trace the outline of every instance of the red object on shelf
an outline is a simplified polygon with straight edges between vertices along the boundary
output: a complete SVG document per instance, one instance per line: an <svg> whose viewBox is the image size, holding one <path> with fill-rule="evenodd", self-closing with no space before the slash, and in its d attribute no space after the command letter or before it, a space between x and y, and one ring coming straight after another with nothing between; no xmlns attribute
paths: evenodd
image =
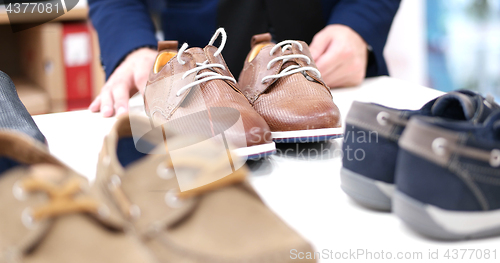
<svg viewBox="0 0 500 263"><path fill-rule="evenodd" d="M92 75L92 46L90 29L87 23L64 23L63 28L62 45L63 59L65 71L66 87L66 106L67 110L72 110L85 109L90 105L92 98L92 86L93 82Z"/></svg>

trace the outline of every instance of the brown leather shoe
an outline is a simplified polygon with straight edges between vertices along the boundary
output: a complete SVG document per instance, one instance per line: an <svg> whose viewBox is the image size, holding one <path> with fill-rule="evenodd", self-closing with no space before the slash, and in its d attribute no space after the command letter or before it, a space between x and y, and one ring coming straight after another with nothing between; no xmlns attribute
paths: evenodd
<svg viewBox="0 0 500 263"><path fill-rule="evenodd" d="M122 213L123 218L130 222L134 230L157 257L160 262L185 262L194 263L217 262L225 263L248 262L271 262L275 263L314 262L316 260L305 260L293 259L292 250L314 254L314 250L302 237L289 227L266 206L246 180L247 168L239 158L229 156L225 148L191 136L185 137L172 135L168 128L157 127L147 132L151 127L147 118L134 116L124 116L119 119L106 138L100 155L95 185L108 197Z"/></svg>
<svg viewBox="0 0 500 263"><path fill-rule="evenodd" d="M310 53L308 46L305 42L288 40L275 44L271 42L271 35L267 33L253 36L251 43L251 51L248 55L239 78L240 89L256 110L266 121L272 132L272 137L275 142L313 142L324 141L342 136L341 120L339 111L333 100L329 89L322 79L320 73L317 69Z"/></svg>
<svg viewBox="0 0 500 263"><path fill-rule="evenodd" d="M221 136L221 140L226 140L237 147L236 153L241 156L260 157L274 153L276 149L271 137L271 132L265 121L252 107L240 91L237 83L227 66L221 53L226 41L226 32L221 28L215 34L209 44L204 48L187 48L186 42L177 52L177 41L167 41L159 42L159 54L149 78L144 95L146 112L156 126L169 122L169 126L173 126L177 133L202 135L208 137ZM220 48L212 46L219 34L223 34Z"/></svg>
<svg viewBox="0 0 500 263"><path fill-rule="evenodd" d="M0 262L11 263L29 262L34 263L45 263L49 262L60 263L73 262L77 263L100 262L132 263L143 262L152 263L157 262L154 257L135 235L126 231L126 221L121 219L118 212L107 199L103 198L102 193L90 188L86 179L78 175L49 154L43 145L29 137L17 133L2 131L0 137Z"/></svg>

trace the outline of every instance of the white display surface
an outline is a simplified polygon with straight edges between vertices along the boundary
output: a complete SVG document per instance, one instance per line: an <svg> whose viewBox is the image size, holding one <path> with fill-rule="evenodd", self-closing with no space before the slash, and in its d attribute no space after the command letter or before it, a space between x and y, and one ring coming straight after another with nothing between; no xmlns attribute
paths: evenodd
<svg viewBox="0 0 500 263"><path fill-rule="evenodd" d="M252 171L250 179L257 191L272 210L313 244L317 251L322 252L326 250L334 252L315 256L323 257L319 262L342 262L347 261L358 262L387 261L404 262L408 261L457 262L500 262L500 237L460 242L449 242L435 241L422 237L408 229L391 213L373 211L360 206L349 199L340 188L341 149L342 139L338 139L329 143L300 145L294 144L278 145L278 153L266 160L249 163ZM100 114L87 111L77 111L35 116L35 121L48 140L52 154L90 180L94 180L98 156L104 136L108 133L116 118L103 118ZM353 100L376 102L392 107L418 109L426 102L440 95L441 92L385 76L366 80L360 87L332 90L333 97L344 119ZM130 103L140 110L141 98L133 98ZM438 259L431 259L429 253L438 251ZM485 260L485 252L489 249L490 258ZM493 252L496 248L496 260ZM447 252L450 259L445 258ZM362 252L366 255L357 255Z"/></svg>

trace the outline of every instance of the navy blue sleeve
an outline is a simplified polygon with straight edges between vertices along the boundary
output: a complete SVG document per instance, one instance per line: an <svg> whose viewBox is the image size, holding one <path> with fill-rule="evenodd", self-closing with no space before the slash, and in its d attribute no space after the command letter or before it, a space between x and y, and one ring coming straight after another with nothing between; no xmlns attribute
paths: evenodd
<svg viewBox="0 0 500 263"><path fill-rule="evenodd" d="M388 75L388 72L383 55L383 50L386 43L387 39L393 19L400 5L401 0L340 0L333 8L327 22L329 24L342 24L348 26L358 33L372 48L372 52L367 69L367 77L382 75Z"/></svg>
<svg viewBox="0 0 500 263"><path fill-rule="evenodd" d="M89 13L92 23L98 33L102 64L103 64L107 79L125 57L132 51L140 47L149 46L153 47L157 46L157 41L155 35L155 28L148 11L147 6L144 0L88 0L90 12Z"/></svg>

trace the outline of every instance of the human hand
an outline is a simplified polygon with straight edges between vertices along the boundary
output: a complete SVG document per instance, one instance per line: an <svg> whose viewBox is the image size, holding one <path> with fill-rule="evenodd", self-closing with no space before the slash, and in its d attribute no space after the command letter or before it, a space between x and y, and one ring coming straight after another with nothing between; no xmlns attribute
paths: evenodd
<svg viewBox="0 0 500 263"><path fill-rule="evenodd" d="M321 73L323 79L327 85L331 88L349 86L355 86L361 84L365 77L368 58L368 46L361 36L348 26L337 24L327 26L315 35L310 45L310 50L317 67Z"/></svg>
<svg viewBox="0 0 500 263"><path fill-rule="evenodd" d="M157 51L149 48L140 48L130 53L116 69L111 75L103 87L99 96L93 101L89 107L90 111L95 112L100 111L104 117L110 117L114 115L118 116L128 112L128 102L130 97L139 90L143 94L149 74L157 56Z"/></svg>

